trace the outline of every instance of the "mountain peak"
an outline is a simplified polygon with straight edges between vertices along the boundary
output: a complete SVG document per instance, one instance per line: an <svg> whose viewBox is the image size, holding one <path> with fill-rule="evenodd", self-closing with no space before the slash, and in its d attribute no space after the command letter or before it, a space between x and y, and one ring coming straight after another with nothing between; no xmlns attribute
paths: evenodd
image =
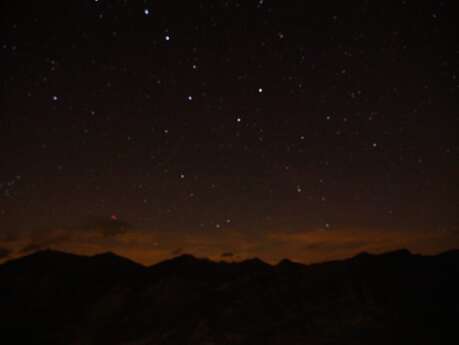
<svg viewBox="0 0 459 345"><path fill-rule="evenodd" d="M394 258L407 257L412 256L412 253L407 249L398 249L400 250L396 250L379 254L372 254L365 251L358 254L353 257L352 259L357 260L366 260L366 259L379 257L380 258Z"/></svg>
<svg viewBox="0 0 459 345"><path fill-rule="evenodd" d="M177 256L155 264L150 267L155 268L174 267L193 266L205 264L213 264L214 262L206 258L198 258L190 254L184 254Z"/></svg>
<svg viewBox="0 0 459 345"><path fill-rule="evenodd" d="M192 264L200 262L210 262L210 260L196 257L191 254L183 254L172 258L168 260L165 261L168 262L176 264Z"/></svg>
<svg viewBox="0 0 459 345"><path fill-rule="evenodd" d="M258 258L254 257L256 258L252 258L242 261L240 264L242 265L249 266L249 267L262 269L271 268L271 265Z"/></svg>
<svg viewBox="0 0 459 345"><path fill-rule="evenodd" d="M303 266L303 264L297 263L285 258L284 258L275 266L282 269L287 269L300 266Z"/></svg>
<svg viewBox="0 0 459 345"><path fill-rule="evenodd" d="M99 258L108 259L126 259L122 257L113 252L109 251L108 251L106 252L105 252L91 256L91 258L96 259L101 259Z"/></svg>
<svg viewBox="0 0 459 345"><path fill-rule="evenodd" d="M46 249L37 250L30 254L30 256L50 256L69 255L74 256L75 254L68 253L63 251L57 250L50 248L44 248Z"/></svg>
<svg viewBox="0 0 459 345"><path fill-rule="evenodd" d="M62 260L69 259L84 258L84 257L79 255L66 252L52 249L50 248L45 248L47 249L39 250L34 252L29 255L16 259L19 260L30 260L32 261L45 259L43 260Z"/></svg>
<svg viewBox="0 0 459 345"><path fill-rule="evenodd" d="M108 251L103 253L94 255L90 257L91 261L100 265L102 265L114 267L131 269L140 268L144 268L144 266L127 258L110 251Z"/></svg>

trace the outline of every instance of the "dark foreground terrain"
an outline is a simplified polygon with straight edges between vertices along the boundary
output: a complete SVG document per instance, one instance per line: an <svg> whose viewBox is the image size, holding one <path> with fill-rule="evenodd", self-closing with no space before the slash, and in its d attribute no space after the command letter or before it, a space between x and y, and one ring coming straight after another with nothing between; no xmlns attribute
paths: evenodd
<svg viewBox="0 0 459 345"><path fill-rule="evenodd" d="M53 251L43 251L0 265L0 343L5 344L112 344L147 345L160 344L201 345L220 344L280 344L284 345L307 344L453 344L459 337L459 251L452 251L436 256L418 256L404 250L380 255L361 254L348 260L306 266L285 260L274 267L255 259L237 263L217 263L184 255L149 267L145 267L110 253L89 257L79 256Z"/></svg>

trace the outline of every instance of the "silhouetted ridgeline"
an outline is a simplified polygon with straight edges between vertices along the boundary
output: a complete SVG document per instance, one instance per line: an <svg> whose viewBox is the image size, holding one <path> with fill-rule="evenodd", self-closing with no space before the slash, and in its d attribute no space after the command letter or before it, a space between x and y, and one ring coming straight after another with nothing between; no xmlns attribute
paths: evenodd
<svg viewBox="0 0 459 345"><path fill-rule="evenodd" d="M418 256L403 250L379 255L361 254L351 259L307 266L286 260L273 267L257 259L236 263L218 263L185 255L147 267L110 253L87 257L52 251L43 251L0 265L0 337L3 344L98 344L154 345L159 344L201 345L220 344L277 344L281 345L310 344L447 344L457 337L457 327L459 323L459 251L452 251L435 256Z"/></svg>

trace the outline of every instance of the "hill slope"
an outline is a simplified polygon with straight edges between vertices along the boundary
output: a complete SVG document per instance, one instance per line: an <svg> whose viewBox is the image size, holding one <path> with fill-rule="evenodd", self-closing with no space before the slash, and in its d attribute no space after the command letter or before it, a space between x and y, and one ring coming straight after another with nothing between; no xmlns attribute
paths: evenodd
<svg viewBox="0 0 459 345"><path fill-rule="evenodd" d="M404 250L379 255L361 254L350 259L308 266L284 260L274 267L256 259L235 263L218 263L185 255L149 267L145 267L111 253L88 257L52 251L43 251L0 265L0 332L5 343L26 344L124 344L129 345L168 344L385 344L433 344L444 343L453 337L459 314L459 251L453 251L430 257L414 255Z"/></svg>

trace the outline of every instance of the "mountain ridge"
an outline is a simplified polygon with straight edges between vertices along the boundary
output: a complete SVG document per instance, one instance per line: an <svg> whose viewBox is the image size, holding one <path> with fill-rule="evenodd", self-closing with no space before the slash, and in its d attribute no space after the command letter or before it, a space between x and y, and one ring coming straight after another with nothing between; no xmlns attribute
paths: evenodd
<svg viewBox="0 0 459 345"><path fill-rule="evenodd" d="M15 262L19 262L30 258L43 257L53 258L51 257L70 258L91 259L95 260L100 258L130 262L143 267L150 268L167 263L190 263L195 262L219 264L221 263L238 264L247 263L276 267L282 264L293 264L305 266L309 266L325 264L350 260L357 260L365 258L386 257L398 256L403 257L417 256L426 257L459 256L459 249L452 249L432 255L414 254L408 249L401 249L378 253L361 252L347 258L317 262L305 263L294 261L288 258L281 259L275 264L268 263L257 257L248 258L237 261L233 260L213 260L208 258L196 256L192 254L181 254L158 262L150 265L145 265L111 251L103 252L92 255L87 255L75 254L70 252L46 248L29 254L7 260L0 264L0 267Z"/></svg>
<svg viewBox="0 0 459 345"><path fill-rule="evenodd" d="M150 266L144 266L110 252L91 256L82 256L47 249L0 265L0 333L7 343L41 344L126 345L224 344L228 345L257 344L270 345L311 343L324 345L351 344L433 344L445 342L455 334L455 322L459 317L459 249L432 256L415 255L404 249L380 254L362 253L347 259L306 265L285 259L272 266L256 258L236 262L214 261L185 254Z"/></svg>

